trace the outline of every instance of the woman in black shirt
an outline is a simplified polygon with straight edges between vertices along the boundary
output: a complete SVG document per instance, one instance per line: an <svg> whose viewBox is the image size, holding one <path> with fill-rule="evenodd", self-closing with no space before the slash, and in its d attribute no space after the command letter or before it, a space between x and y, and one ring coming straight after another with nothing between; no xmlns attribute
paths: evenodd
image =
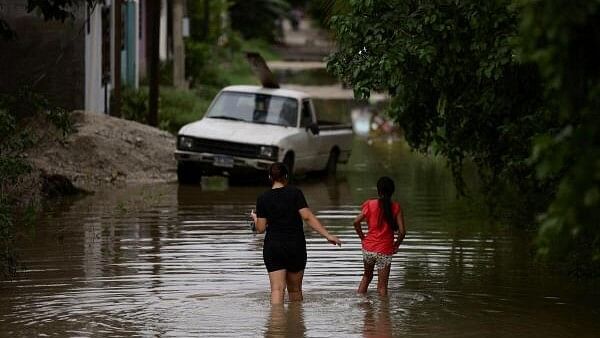
<svg viewBox="0 0 600 338"><path fill-rule="evenodd" d="M263 257L269 276L271 291L271 304L283 304L285 291L287 287L289 301L302 301L302 285L303 275L306 264L306 243L303 228L303 221L307 222L312 228L334 245L341 245L341 241L335 236L331 235L315 216L308 207L302 191L295 187L287 185L288 181L288 170L284 163L277 162L272 164L269 170L269 177L272 183L272 188L258 197L256 207L256 213L252 212L251 215L256 225L256 229L259 233L266 232L263 249Z"/></svg>

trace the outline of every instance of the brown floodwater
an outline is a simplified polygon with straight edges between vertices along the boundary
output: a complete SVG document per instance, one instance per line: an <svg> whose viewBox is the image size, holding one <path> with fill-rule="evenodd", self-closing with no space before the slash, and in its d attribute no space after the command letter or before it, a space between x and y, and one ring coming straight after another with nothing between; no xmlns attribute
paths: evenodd
<svg viewBox="0 0 600 338"><path fill-rule="evenodd" d="M250 232L247 214L264 186L229 186L225 179L208 178L198 187L159 184L104 191L49 207L18 247L22 267L14 280L0 282L0 336L13 337L51 336L104 337L134 336L281 337L443 336L456 337L559 337L600 336L600 292L597 283L566 280L535 263L530 245L531 235L488 218L475 198L456 200L451 177L442 160L412 154L401 142L376 141L371 145L357 137L351 163L342 167L336 179L309 178L298 182L314 212L330 230L340 236L344 243L341 249L330 245L307 229L308 261L304 285L305 301L278 307L270 307L268 279L262 261L262 236ZM375 180L384 173L393 177L397 185L396 198L404 205L408 234L399 254L393 258L389 297L381 299L372 288L365 297L355 293L362 271L360 244L350 223L363 200L375 196Z"/></svg>

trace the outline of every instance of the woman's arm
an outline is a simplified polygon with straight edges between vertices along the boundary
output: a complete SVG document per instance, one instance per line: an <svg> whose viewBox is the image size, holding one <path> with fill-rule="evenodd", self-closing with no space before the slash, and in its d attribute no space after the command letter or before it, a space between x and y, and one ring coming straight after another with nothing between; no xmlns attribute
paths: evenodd
<svg viewBox="0 0 600 338"><path fill-rule="evenodd" d="M395 248L394 252L396 253L398 250L400 245L405 237L406 233L406 228L403 214L402 209L400 209L397 216L397 223L399 227L397 233L396 231L397 237L397 239L394 244L394 248Z"/></svg>
<svg viewBox="0 0 600 338"><path fill-rule="evenodd" d="M254 210L252 210L250 214L255 224L256 230L259 233L263 233L266 231L267 223L267 219L265 218L258 218Z"/></svg>
<svg viewBox="0 0 600 338"><path fill-rule="evenodd" d="M342 242L335 236L331 235L327 230L320 222L308 207L298 210L303 220L308 223L311 227L321 235L327 239L330 243L336 245L341 246Z"/></svg>
<svg viewBox="0 0 600 338"><path fill-rule="evenodd" d="M354 229L361 241L365 238L365 236L362 230L361 222L365 219L365 215L362 212L358 215L357 215L353 222Z"/></svg>

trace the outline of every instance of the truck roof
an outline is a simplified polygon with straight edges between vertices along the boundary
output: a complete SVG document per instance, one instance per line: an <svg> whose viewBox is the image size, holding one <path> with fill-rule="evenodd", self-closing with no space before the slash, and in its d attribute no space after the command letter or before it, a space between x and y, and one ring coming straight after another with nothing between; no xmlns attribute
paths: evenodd
<svg viewBox="0 0 600 338"><path fill-rule="evenodd" d="M257 93L271 95L276 96L291 97L300 100L307 98L310 98L308 94L301 91L294 90L290 89L274 88L267 88L259 86L253 85L234 85L223 88L222 91L240 92L249 93Z"/></svg>

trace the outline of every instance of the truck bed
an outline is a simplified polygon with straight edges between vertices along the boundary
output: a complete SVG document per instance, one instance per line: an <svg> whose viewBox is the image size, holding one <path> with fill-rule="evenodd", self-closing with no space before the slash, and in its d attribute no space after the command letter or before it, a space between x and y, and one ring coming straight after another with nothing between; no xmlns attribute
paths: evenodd
<svg viewBox="0 0 600 338"><path fill-rule="evenodd" d="M348 123L349 124L344 124L332 121L318 120L317 123L318 125L320 130L325 131L335 130L348 129L352 129L352 124Z"/></svg>

